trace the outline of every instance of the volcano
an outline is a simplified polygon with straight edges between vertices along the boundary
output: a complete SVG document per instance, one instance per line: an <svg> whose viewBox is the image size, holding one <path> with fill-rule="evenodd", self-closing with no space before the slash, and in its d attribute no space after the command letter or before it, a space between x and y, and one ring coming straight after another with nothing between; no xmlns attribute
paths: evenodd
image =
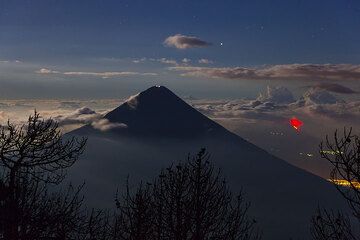
<svg viewBox="0 0 360 240"><path fill-rule="evenodd" d="M74 183L86 182L85 194L89 204L95 207L113 207L113 201L116 191L125 191L126 180L129 176L130 187L136 187L139 182L153 179L161 169L186 158L189 153L195 154L200 148L204 147L210 152L212 162L221 169L228 182L230 187L235 193L243 189L247 200L251 202L251 215L256 219L265 239L300 239L309 237L309 231L310 219L318 206L336 209L345 209L346 204L330 183L319 177L293 166L234 134L202 114L189 105L164 86L154 86L130 98L124 103L104 116L104 122L115 127L99 129L90 124L68 133L69 136L83 136L88 138L88 144L85 153L69 172L69 177Z"/></svg>

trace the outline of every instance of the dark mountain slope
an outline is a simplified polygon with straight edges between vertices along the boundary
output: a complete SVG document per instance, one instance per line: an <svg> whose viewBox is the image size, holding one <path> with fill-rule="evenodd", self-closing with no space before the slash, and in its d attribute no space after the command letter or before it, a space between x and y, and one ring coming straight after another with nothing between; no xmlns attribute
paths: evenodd
<svg viewBox="0 0 360 240"><path fill-rule="evenodd" d="M135 186L141 180L146 181L156 176L160 169L187 157L187 153L195 153L202 147L206 147L212 155L212 161L221 168L232 189L236 192L243 188L246 193L247 198L252 204L251 210L264 232L264 239L299 239L308 237L310 217L318 205L334 208L342 208L346 205L332 185L324 180L305 171L295 167L273 156L229 131L200 113L187 104L165 87L153 87L131 98L104 117L111 123L125 123L127 127L116 128L106 131L96 130L90 124L68 134L89 137L87 149L82 159L76 163L70 173L70 178L77 182L86 181L86 194L90 204L98 206L113 206L113 200L117 187L121 193L124 189L126 177L130 175L130 182Z"/></svg>

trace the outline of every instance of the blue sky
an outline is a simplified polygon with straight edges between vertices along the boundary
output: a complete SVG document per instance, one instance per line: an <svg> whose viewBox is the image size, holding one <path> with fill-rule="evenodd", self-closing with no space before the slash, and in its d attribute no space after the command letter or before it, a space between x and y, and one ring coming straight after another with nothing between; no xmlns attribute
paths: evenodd
<svg viewBox="0 0 360 240"><path fill-rule="evenodd" d="M360 2L355 0L292 0L288 1L244 0L227 0L223 1L201 0L194 1L186 0L173 1L165 0L150 1L146 0L79 0L75 1L41 0L32 1L2 0L0 4L0 78L2 86L0 98L103 98L122 97L156 84L166 85L181 94L215 97L246 97L253 96L268 85L279 84L275 80L265 78L261 81L253 81L252 79L228 80L224 77L216 80L207 75L201 77L181 76L182 71L168 71L171 65L162 63L159 59L175 60L180 63L184 58L192 60L186 65L197 66L200 59L208 59L211 63L208 67L245 67L258 68L266 65L289 64L359 64L360 56L360 30ZM92 76L49 74L45 76L36 72L43 68L57 72L123 72L156 73L156 76L114 76L108 79ZM186 49L164 46L164 39L177 34L198 38L211 44L206 47L197 47ZM284 78L280 84L293 88L304 85L303 81L294 81L290 84ZM344 85L353 86L355 81L344 81ZM139 64L134 64L134 60L147 59ZM307 80L318 77L311 75Z"/></svg>
<svg viewBox="0 0 360 240"><path fill-rule="evenodd" d="M90 57L140 58L145 56L150 57L211 57L224 65L248 65L294 63L358 63L360 56L358 44L360 37L358 29L360 22L360 2L353 0L322 0L314 1L296 0L284 1L236 0L214 1L210 0L184 1L109 0L105 1L95 0L64 1L50 0L24 1L5 0L1 1L0 19L1 33L0 38L2 58L23 58L29 61L63 63L67 60L72 60ZM162 42L166 37L178 33L197 36L215 44L209 49L197 49L190 52L180 51L172 51L163 47ZM219 47L220 42L224 43L223 47Z"/></svg>

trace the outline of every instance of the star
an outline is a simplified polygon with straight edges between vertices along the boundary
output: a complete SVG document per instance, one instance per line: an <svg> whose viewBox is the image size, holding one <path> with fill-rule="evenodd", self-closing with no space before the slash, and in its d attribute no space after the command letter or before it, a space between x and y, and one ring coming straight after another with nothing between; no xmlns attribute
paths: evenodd
<svg viewBox="0 0 360 240"><path fill-rule="evenodd" d="M220 46L223 46L223 42L222 43L221 41Z"/></svg>

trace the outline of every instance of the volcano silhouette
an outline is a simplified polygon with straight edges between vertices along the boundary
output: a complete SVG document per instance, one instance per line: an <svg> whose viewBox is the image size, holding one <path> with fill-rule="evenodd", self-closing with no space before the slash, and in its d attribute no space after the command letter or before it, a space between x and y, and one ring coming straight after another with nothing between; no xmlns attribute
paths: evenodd
<svg viewBox="0 0 360 240"><path fill-rule="evenodd" d="M73 166L68 175L73 182L86 182L85 194L89 204L98 207L113 207L113 200L116 190L125 191L125 182L128 176L133 187L137 186L138 182L154 179L161 169L186 158L189 152L194 154L202 147L206 147L212 156L211 160L216 166L220 167L231 188L235 193L244 188L246 199L251 202L251 213L258 223L264 234L264 239L305 239L309 237L309 229L310 219L319 205L325 207L336 209L345 209L346 205L333 186L321 178L289 164L241 138L205 116L189 105L165 87L155 86L129 98L126 102L103 117L107 122L116 126L103 131L95 128L90 124L82 127L68 134L88 137L88 143L84 156Z"/></svg>
<svg viewBox="0 0 360 240"><path fill-rule="evenodd" d="M205 134L210 131L218 130L222 127L216 123L212 121L187 104L164 86L154 86L135 96L105 116L110 122L124 122L128 127L129 131L134 134L147 135L167 136L174 137L186 137Z"/></svg>

